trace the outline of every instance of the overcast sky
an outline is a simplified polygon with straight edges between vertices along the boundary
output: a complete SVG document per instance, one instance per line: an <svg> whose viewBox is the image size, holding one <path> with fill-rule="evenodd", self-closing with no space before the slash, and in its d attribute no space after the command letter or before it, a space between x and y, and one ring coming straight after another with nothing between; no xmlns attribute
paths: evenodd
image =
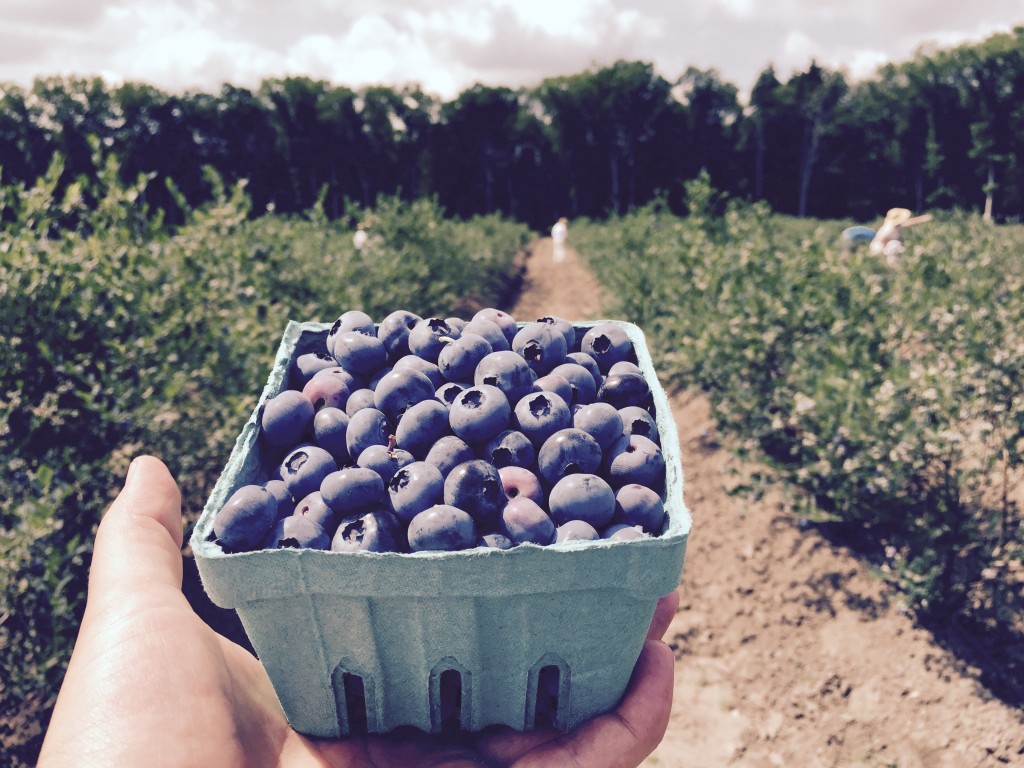
<svg viewBox="0 0 1024 768"><path fill-rule="evenodd" d="M0 0L0 81L28 86L37 75L101 75L110 81L141 80L170 91L199 90L216 93L225 82L254 88L265 77L305 75L349 86L419 83L428 91L448 99L474 83L512 86L535 85L548 76L576 73L620 59L651 61L659 75L674 80L690 65L714 69L745 93L769 63L783 79L815 58L820 64L844 69L855 78L870 76L880 62L909 59L920 44L948 45L977 40L1024 22L1024 0L589 0L105 0Z"/></svg>

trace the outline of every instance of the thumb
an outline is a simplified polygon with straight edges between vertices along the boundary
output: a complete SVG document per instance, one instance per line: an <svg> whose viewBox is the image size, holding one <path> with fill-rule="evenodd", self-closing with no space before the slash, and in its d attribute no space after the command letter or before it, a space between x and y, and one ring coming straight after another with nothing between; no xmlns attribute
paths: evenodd
<svg viewBox="0 0 1024 768"><path fill-rule="evenodd" d="M176 484L165 465L159 459L149 456L135 458L129 468L124 487L101 521L96 534L89 583L89 606L94 607L96 603L123 602L131 595L145 594L171 587L180 592L182 579L182 561L180 549L182 544L181 497Z"/></svg>

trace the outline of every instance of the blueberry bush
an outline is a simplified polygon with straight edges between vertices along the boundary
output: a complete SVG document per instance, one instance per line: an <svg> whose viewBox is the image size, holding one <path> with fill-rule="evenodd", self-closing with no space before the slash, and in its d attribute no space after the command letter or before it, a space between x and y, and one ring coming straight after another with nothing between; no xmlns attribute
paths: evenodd
<svg viewBox="0 0 1024 768"><path fill-rule="evenodd" d="M63 166L59 159L33 186L0 186L0 551L0 712L10 713L32 702L45 713L61 680L83 607L86 572L94 529L133 456L148 451L165 459L182 487L186 518L196 518L267 375L288 319L329 321L336 307L359 308L377 317L400 305L429 316L498 303L520 265L520 254L530 235L528 228L493 215L466 220L447 218L435 200L405 202L383 197L371 208L350 207L345 217L329 221L318 207L301 216L254 215L243 184L226 187L211 173L212 202L172 229L146 207L148 177L122 184L114 161L94 180L71 184L58 195ZM367 243L357 250L352 235L357 222L370 234Z"/></svg>
<svg viewBox="0 0 1024 768"><path fill-rule="evenodd" d="M771 477L784 479L796 490L805 518L855 542L902 591L920 616L952 620L981 634L993 628L1018 637L1024 628L1024 552L1019 505L1024 452L1024 226L988 224L975 214L953 213L905 233L906 252L893 267L861 247L844 247L838 236L847 223L800 220L773 215L763 206L718 200L704 178L689 188L690 215L678 218L657 202L607 222L574 222L573 242L609 291L609 313L633 318L651 334L659 370L674 388L701 387L710 394L719 428L735 437L740 449L766 463ZM714 206L725 207L723 217L708 213Z"/></svg>

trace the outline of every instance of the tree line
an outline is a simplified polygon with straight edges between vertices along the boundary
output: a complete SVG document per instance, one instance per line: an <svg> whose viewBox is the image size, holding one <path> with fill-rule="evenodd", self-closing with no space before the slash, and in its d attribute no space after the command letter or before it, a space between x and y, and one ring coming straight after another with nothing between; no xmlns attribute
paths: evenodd
<svg viewBox="0 0 1024 768"><path fill-rule="evenodd" d="M306 77L267 79L255 90L225 84L218 93L171 93L136 81L112 86L97 78L38 78L29 89L0 84L0 182L29 184L44 173L55 155L62 157L64 186L83 175L95 177L110 154L116 157L126 181L151 174L145 201L173 222L212 194L207 168L229 183L245 179L254 211L301 212L319 203L330 218L344 216L351 202L369 207L382 193L410 199L433 195L450 214L461 216L498 212L543 229L559 216L599 218L628 210L662 194L675 209L684 207L684 183L705 170L716 188L733 196L768 202L775 211L799 216L873 218L889 207L974 209L998 219L1024 216L1024 178L1017 169L1024 152L1024 25L978 42L950 48L920 49L912 60L885 65L870 80L852 81L842 72L814 64L782 80L770 66L761 73L746 99L714 70L690 68L675 80L666 79L647 62L622 61L518 89L474 85L447 102L415 85L352 88Z"/></svg>

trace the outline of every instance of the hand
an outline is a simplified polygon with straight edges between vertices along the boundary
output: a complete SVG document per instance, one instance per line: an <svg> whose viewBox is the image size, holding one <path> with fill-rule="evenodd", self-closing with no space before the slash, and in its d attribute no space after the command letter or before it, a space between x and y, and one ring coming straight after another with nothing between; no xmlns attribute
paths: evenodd
<svg viewBox="0 0 1024 768"><path fill-rule="evenodd" d="M195 615L182 593L180 493L166 467L157 459L142 456L131 464L124 488L104 517L96 534L86 613L42 748L39 765L48 768L59 766L313 766L372 767L461 766L636 766L658 745L666 729L672 700L674 655L660 640L679 604L676 592L661 599L625 697L615 711L592 719L569 734L549 729L521 734L503 726L453 741L421 733L326 740L304 737L289 727L261 663L245 650L215 633Z"/></svg>

